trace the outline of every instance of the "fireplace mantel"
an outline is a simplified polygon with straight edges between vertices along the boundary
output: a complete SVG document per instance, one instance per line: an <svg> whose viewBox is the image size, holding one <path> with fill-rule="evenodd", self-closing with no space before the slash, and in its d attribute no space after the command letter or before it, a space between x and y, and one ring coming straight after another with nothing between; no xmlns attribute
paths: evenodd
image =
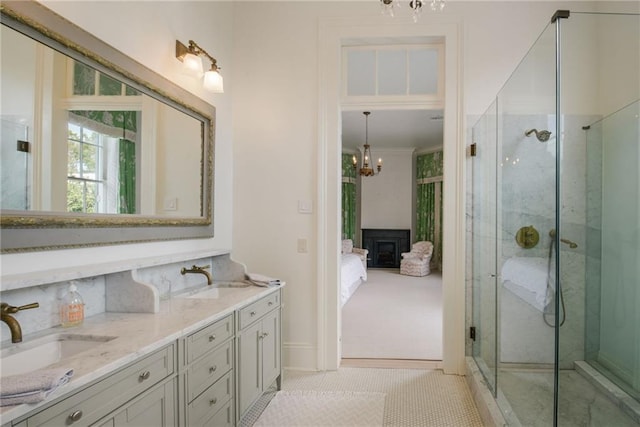
<svg viewBox="0 0 640 427"><path fill-rule="evenodd" d="M410 230L400 229L362 229L362 247L369 250L369 257L367 261L367 267L372 268L400 268L401 253L409 251L410 245Z"/></svg>

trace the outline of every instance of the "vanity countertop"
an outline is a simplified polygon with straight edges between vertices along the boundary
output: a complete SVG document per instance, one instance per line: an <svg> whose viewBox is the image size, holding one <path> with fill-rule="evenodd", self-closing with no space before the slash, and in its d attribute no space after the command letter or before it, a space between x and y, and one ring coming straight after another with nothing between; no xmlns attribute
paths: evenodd
<svg viewBox="0 0 640 427"><path fill-rule="evenodd" d="M140 313L104 313L86 318L82 325L70 328L55 327L45 331L50 334L61 333L102 336L114 336L118 338L100 344L71 358L49 367L62 367L73 369L74 373L69 383L61 387L50 395L46 400L37 404L25 404L0 408L0 423L5 424L55 400L150 353L219 319L250 303L276 291L281 286L234 288L220 289L219 298L212 299L184 298L172 298L160 301L160 311L154 314ZM25 337L26 343L31 337Z"/></svg>

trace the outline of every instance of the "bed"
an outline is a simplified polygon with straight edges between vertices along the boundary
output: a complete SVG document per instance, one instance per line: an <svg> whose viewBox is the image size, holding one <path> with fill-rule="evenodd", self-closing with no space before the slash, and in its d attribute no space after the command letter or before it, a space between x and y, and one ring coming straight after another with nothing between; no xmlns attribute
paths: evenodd
<svg viewBox="0 0 640 427"><path fill-rule="evenodd" d="M341 307L344 306L349 299L358 288L362 282L367 280L367 272L359 255L352 253L341 254L341 274L340 289Z"/></svg>

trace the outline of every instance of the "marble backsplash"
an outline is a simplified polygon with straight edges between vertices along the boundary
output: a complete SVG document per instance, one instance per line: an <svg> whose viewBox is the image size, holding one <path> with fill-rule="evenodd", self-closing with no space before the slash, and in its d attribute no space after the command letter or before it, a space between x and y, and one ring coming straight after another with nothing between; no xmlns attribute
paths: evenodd
<svg viewBox="0 0 640 427"><path fill-rule="evenodd" d="M157 289L161 299L190 288L206 285L206 276L199 274L190 274L182 275L180 271L182 267L190 268L194 265L201 266L209 265L213 279L226 281L244 279L245 266L230 259L229 254L216 256L201 258L137 269L136 273L139 281L151 285ZM0 292L0 301L16 306L39 302L38 308L21 311L13 315L19 322L24 336L60 325L59 309L64 296L68 290L70 281L62 281L19 289ZM120 273L108 274L74 280L85 304L85 318L107 311L106 304L106 287L110 281ZM0 340L4 342L11 339L9 329L3 321L0 325Z"/></svg>

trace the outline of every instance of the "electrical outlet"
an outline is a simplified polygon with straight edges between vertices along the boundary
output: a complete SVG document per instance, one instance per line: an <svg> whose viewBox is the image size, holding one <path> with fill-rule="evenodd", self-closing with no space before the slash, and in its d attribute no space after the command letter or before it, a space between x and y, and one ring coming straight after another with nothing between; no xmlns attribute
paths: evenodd
<svg viewBox="0 0 640 427"><path fill-rule="evenodd" d="M163 208L166 211L173 211L177 210L177 205L178 201L176 197L165 197L164 201Z"/></svg>
<svg viewBox="0 0 640 427"><path fill-rule="evenodd" d="M297 240L297 249L298 253L307 253L307 239L301 238Z"/></svg>

